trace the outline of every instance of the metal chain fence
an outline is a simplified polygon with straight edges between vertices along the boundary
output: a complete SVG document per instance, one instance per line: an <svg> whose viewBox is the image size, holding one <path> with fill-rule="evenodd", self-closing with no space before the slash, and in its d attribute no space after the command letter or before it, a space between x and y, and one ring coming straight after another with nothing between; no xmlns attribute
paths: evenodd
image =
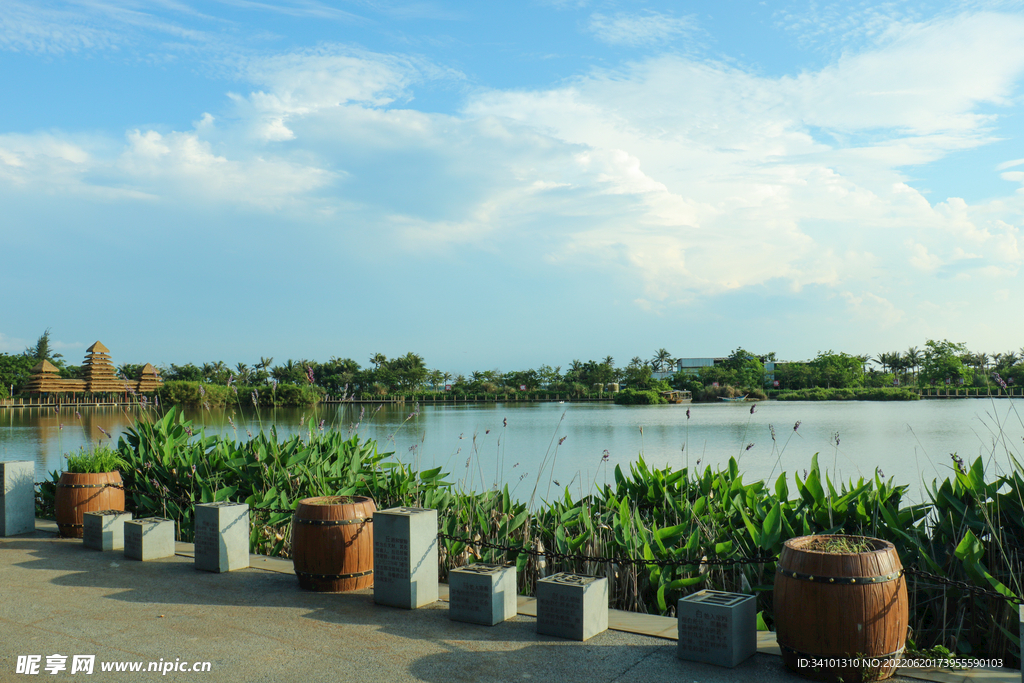
<svg viewBox="0 0 1024 683"><path fill-rule="evenodd" d="M530 548L489 542L440 532L437 538L477 547L559 561L587 562L601 564L609 563L630 566L717 566L722 567L752 564L764 564L778 561L778 556L745 556L726 558L696 558L652 559L612 556L597 556L562 553L555 550ZM904 574L924 579L938 585L955 588L979 597L995 598L1016 605L1024 604L1021 598L991 590L963 581L950 579L913 567L904 568ZM193 506L202 502L163 493L155 493L134 489L129 489L122 485L107 483L106 487L117 488L129 493L152 496L178 503L180 505ZM251 507L250 512L272 514L293 514L296 510L287 508ZM55 484L51 481L35 482L35 486Z"/></svg>

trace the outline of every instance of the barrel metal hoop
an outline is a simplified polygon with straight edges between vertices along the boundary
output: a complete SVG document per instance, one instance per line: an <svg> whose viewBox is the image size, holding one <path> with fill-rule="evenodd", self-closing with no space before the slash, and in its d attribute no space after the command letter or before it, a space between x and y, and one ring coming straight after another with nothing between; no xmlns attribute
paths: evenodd
<svg viewBox="0 0 1024 683"><path fill-rule="evenodd" d="M905 574L903 569L885 575L866 577L839 577L814 575L792 571L784 568L778 564L776 572L785 577L805 581L817 583L825 583L837 585L856 585L863 584L867 585L883 583L897 580Z"/></svg>
<svg viewBox="0 0 1024 683"><path fill-rule="evenodd" d="M68 523L59 523L56 525L60 528L61 527L80 528L84 528L84 524Z"/></svg>
<svg viewBox="0 0 1024 683"><path fill-rule="evenodd" d="M314 579L322 579L331 580L357 578L370 575L374 572L372 568L361 572L345 574L318 574L296 570L295 569L295 574L300 577Z"/></svg>
<svg viewBox="0 0 1024 683"><path fill-rule="evenodd" d="M816 654L803 652L778 642L780 649L785 653L795 655L799 658L810 659L828 659L851 658L851 655L841 654ZM901 657L905 650L905 646L894 652L884 654L872 655L858 655L857 657L863 660L876 660L891 659Z"/></svg>
<svg viewBox="0 0 1024 683"><path fill-rule="evenodd" d="M294 520L298 523L316 526L329 526L352 525L368 523L372 523L372 518L362 518L339 520L324 520L297 518Z"/></svg>
<svg viewBox="0 0 1024 683"><path fill-rule="evenodd" d="M97 484L62 484L58 483L57 486L59 488L69 488L73 489L82 488L105 488L109 486L109 483Z"/></svg>

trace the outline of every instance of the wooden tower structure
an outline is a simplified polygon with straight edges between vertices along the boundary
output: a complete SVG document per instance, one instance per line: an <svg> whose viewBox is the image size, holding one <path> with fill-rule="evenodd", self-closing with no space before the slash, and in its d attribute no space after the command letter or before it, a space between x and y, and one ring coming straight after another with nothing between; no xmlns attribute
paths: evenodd
<svg viewBox="0 0 1024 683"><path fill-rule="evenodd" d="M151 393L164 384L153 364L147 363L142 369L141 377L138 381L124 379L117 376L111 357L109 349L98 341L89 347L81 369L82 379L64 379L59 376L59 369L48 361L42 360L31 370L32 378L23 386L22 391L35 394L96 393L102 394Z"/></svg>
<svg viewBox="0 0 1024 683"><path fill-rule="evenodd" d="M31 393L73 393L85 391L85 382L78 380L64 379L59 376L59 369L47 360L42 360L31 369L31 377L24 387L24 391Z"/></svg>
<svg viewBox="0 0 1024 683"><path fill-rule="evenodd" d="M82 372L86 385L86 391L93 393L121 393L126 391L126 381L116 377L115 369L110 357L110 350L98 341L87 349L87 354L83 362Z"/></svg>
<svg viewBox="0 0 1024 683"><path fill-rule="evenodd" d="M140 381L138 381L137 390L139 393L146 394L151 393L161 386L163 382L155 368L150 363L146 363L142 369Z"/></svg>

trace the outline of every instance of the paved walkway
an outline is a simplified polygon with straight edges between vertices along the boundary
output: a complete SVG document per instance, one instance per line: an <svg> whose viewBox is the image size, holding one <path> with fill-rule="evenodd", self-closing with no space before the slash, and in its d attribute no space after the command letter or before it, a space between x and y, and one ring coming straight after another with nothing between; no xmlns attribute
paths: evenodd
<svg viewBox="0 0 1024 683"><path fill-rule="evenodd" d="M37 678L16 673L18 655L42 655L40 675L45 680L165 680L338 682L342 681L468 683L499 681L589 683L682 681L784 683L803 681L785 669L770 636L762 637L758 654L733 670L676 659L674 639L610 630L583 643L536 635L534 618L523 614L495 628L449 621L445 601L413 612L374 605L371 591L343 594L317 594L300 590L287 561L252 556L254 568L225 574L195 571L188 544L179 544L179 556L145 563L126 560L120 552L103 553L85 549L80 541L55 538L51 524L39 520L35 534L0 540L0 681L25 681ZM103 662L176 662L210 661L210 673L101 672ZM613 613L610 621L620 627L670 632L675 621ZM95 655L94 675L70 674L72 655ZM67 655L67 670L54 676L44 671L47 654ZM1016 683L1019 676L993 673L977 680ZM521 612L530 612L533 601L521 597ZM962 673L930 680L963 681Z"/></svg>

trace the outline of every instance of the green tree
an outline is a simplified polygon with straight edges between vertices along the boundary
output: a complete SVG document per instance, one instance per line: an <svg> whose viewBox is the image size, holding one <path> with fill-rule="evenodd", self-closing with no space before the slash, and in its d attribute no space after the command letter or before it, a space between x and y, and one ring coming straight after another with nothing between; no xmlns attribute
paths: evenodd
<svg viewBox="0 0 1024 683"><path fill-rule="evenodd" d="M830 350L826 352L819 352L817 357L809 363L814 383L818 386L842 388L861 386L863 378L863 366L860 358L843 352L835 353Z"/></svg>
<svg viewBox="0 0 1024 683"><path fill-rule="evenodd" d="M672 361L672 356L664 347L657 350L655 355L650 362L655 371L665 371Z"/></svg>
<svg viewBox="0 0 1024 683"><path fill-rule="evenodd" d="M203 382L203 373L200 368L191 363L181 366L172 363L169 368L163 369L160 373L165 381L178 381Z"/></svg>
<svg viewBox="0 0 1024 683"><path fill-rule="evenodd" d="M645 390L650 389L654 386L653 373L651 366L644 364L637 366L631 365L625 369L624 380L627 387L638 390Z"/></svg>
<svg viewBox="0 0 1024 683"><path fill-rule="evenodd" d="M0 352L0 386L3 390L4 398L14 386L14 393L28 381L31 375L31 368L39 362L34 358L23 354L11 355Z"/></svg>
<svg viewBox="0 0 1024 683"><path fill-rule="evenodd" d="M915 379L917 375L917 369L919 368L922 358L922 354L916 346L910 347L904 354L904 356L910 368L914 373Z"/></svg>
<svg viewBox="0 0 1024 683"><path fill-rule="evenodd" d="M25 348L24 355L38 361L45 360L52 361L64 357L60 354L51 352L50 343L51 329L47 328L40 336L34 346ZM58 367L61 364L57 363Z"/></svg>
<svg viewBox="0 0 1024 683"><path fill-rule="evenodd" d="M351 358L341 359L334 357L317 367L317 383L333 396L341 396L346 393L351 394L355 392L355 376L360 370L359 364Z"/></svg>
<svg viewBox="0 0 1024 683"><path fill-rule="evenodd" d="M505 386L511 387L518 391L521 386L525 386L527 391L533 391L540 385L540 379L537 370L528 369L528 370L515 371L507 373L502 378Z"/></svg>
<svg viewBox="0 0 1024 683"><path fill-rule="evenodd" d="M804 362L795 362L791 363L781 363L775 366L775 377L779 384L779 388L785 390L795 390L813 387L813 371L810 365Z"/></svg>
<svg viewBox="0 0 1024 683"><path fill-rule="evenodd" d="M741 384L737 372L722 364L711 366L701 367L698 372L698 378L703 386L710 386L716 383L720 386L733 385Z"/></svg>
<svg viewBox="0 0 1024 683"><path fill-rule="evenodd" d="M141 379L143 365L137 364L130 364L126 363L119 366L118 369L118 375L123 379L136 381Z"/></svg>
<svg viewBox="0 0 1024 683"><path fill-rule="evenodd" d="M546 387L550 387L562 381L562 377L560 373L561 366L557 366L553 367L549 365L543 365L536 370L540 384Z"/></svg>
<svg viewBox="0 0 1024 683"><path fill-rule="evenodd" d="M920 374L921 379L931 384L940 383L945 383L947 379L953 384L959 384L963 382L969 382L971 378L971 371L962 363L961 356L967 354L967 349L963 343L954 343L947 340L937 341L928 339L923 355Z"/></svg>
<svg viewBox="0 0 1024 683"><path fill-rule="evenodd" d="M735 372L734 384L742 387L753 388L763 388L765 372L763 364L756 355L738 346L722 364L725 369Z"/></svg>

